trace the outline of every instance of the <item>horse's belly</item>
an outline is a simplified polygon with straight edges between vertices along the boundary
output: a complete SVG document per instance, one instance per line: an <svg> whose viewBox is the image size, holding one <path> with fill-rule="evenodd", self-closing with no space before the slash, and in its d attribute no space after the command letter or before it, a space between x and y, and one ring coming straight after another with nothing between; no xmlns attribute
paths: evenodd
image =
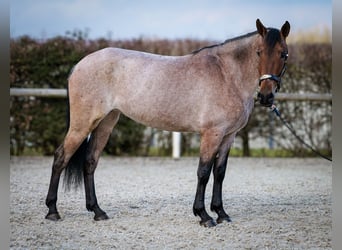
<svg viewBox="0 0 342 250"><path fill-rule="evenodd" d="M198 124L194 115L188 114L185 112L176 112L176 111L160 109L160 106L150 107L142 106L138 107L133 105L129 108L121 108L122 113L133 120L144 125L162 130L172 131L187 132L195 132L199 131Z"/></svg>

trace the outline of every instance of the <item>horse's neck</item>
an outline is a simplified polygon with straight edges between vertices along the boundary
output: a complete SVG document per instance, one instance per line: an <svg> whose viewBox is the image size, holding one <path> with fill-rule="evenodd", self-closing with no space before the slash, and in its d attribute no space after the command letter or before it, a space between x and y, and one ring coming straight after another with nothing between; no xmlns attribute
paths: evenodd
<svg viewBox="0 0 342 250"><path fill-rule="evenodd" d="M248 37L225 44L218 49L218 55L221 59L225 68L224 73L228 74L226 79L230 79L239 91L242 98L248 100L253 99L255 93L258 86L258 80L259 76L258 69L259 59L256 53L257 49L257 34L252 36Z"/></svg>

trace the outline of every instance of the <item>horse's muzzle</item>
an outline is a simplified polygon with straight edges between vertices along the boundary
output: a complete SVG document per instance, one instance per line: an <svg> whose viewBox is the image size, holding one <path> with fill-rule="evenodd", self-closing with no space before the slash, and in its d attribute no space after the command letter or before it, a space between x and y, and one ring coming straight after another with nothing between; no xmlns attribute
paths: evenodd
<svg viewBox="0 0 342 250"><path fill-rule="evenodd" d="M271 107L273 105L274 99L274 94L272 93L266 95L262 94L259 92L258 91L257 98L258 99L260 104L266 107Z"/></svg>

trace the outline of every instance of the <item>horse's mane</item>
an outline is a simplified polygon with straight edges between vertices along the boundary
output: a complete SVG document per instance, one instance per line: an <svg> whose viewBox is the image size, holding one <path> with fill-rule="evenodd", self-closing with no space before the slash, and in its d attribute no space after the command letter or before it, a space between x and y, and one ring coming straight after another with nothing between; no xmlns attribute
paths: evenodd
<svg viewBox="0 0 342 250"><path fill-rule="evenodd" d="M196 54L203 50L221 46L235 41L250 37L258 33L259 32L255 31L240 36L228 39L221 43L211 45L203 47L192 52L192 54ZM281 39L279 30L272 28L267 28L268 31L265 39L266 39L267 44L272 48L275 46L276 42L280 42Z"/></svg>
<svg viewBox="0 0 342 250"><path fill-rule="evenodd" d="M258 31L253 31L255 32L252 32L236 37L228 39L221 43L211 45L203 47L192 52L192 54L196 54L201 51L203 50L212 48L221 46L234 41L249 37L256 34L257 32Z"/></svg>

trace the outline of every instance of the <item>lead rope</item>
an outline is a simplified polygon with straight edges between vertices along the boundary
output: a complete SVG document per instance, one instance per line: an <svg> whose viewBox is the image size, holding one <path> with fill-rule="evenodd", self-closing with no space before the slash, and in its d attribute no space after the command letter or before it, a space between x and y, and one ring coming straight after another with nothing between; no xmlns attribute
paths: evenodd
<svg viewBox="0 0 342 250"><path fill-rule="evenodd" d="M297 135L292 127L281 115L279 111L275 105L273 104L271 107L271 109L280 119L283 123L297 139L303 144L307 147L313 152L325 159L329 161L332 161L332 159L324 155L323 155L308 144L301 138Z"/></svg>

